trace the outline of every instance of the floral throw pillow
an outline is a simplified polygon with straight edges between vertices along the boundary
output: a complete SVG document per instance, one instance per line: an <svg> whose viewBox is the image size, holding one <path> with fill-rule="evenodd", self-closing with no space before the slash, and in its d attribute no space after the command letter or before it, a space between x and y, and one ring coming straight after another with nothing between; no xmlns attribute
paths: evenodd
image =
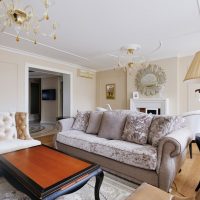
<svg viewBox="0 0 200 200"><path fill-rule="evenodd" d="M132 142L139 144L145 144L147 143L149 128L150 127L153 116L150 114L143 114L139 113L141 114L129 115L127 117L125 127L123 132L122 139L127 141Z"/></svg>
<svg viewBox="0 0 200 200"><path fill-rule="evenodd" d="M81 131L84 131L85 132L89 123L90 113L89 111L81 112L82 111L77 111L77 114L74 122L72 128L73 129Z"/></svg>
<svg viewBox="0 0 200 200"><path fill-rule="evenodd" d="M157 147L159 143L160 140L165 136L174 131L179 129L180 128L184 126L184 120L182 117L176 116L155 116L152 121L150 128L149 134L148 141L151 145Z"/></svg>

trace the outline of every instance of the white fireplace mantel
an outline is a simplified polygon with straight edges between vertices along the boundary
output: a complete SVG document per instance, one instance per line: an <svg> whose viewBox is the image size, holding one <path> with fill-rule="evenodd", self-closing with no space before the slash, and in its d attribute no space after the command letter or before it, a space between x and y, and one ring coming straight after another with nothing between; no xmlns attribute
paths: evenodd
<svg viewBox="0 0 200 200"><path fill-rule="evenodd" d="M130 110L137 111L135 110L139 111L149 113L165 115L169 114L169 101L168 99L154 98L144 98L132 99L131 97L130 102Z"/></svg>

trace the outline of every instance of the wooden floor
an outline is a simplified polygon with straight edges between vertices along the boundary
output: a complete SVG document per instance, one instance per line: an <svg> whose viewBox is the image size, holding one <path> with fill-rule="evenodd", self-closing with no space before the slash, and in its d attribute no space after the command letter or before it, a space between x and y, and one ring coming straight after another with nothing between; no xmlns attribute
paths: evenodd
<svg viewBox="0 0 200 200"><path fill-rule="evenodd" d="M181 169L181 171L176 177L172 186L172 193L181 196L190 197L195 195L195 189L198 184L200 180L200 153L196 145L197 144L192 144L193 146L193 157L191 160L188 152L187 157ZM53 146L53 136L55 135L49 135L51 136L46 136L38 138L37 139L41 141L44 144L51 146Z"/></svg>
<svg viewBox="0 0 200 200"><path fill-rule="evenodd" d="M193 157L191 160L188 152L187 157L181 169L181 172L176 176L172 189L172 193L179 194L179 196L183 196L190 197L195 195L195 189L198 184L200 180L200 153L196 145L197 144L192 144L193 146Z"/></svg>
<svg viewBox="0 0 200 200"><path fill-rule="evenodd" d="M41 141L41 143L51 147L53 147L53 143L54 137L56 135L53 134L51 135L43 136L35 138L36 139L40 141Z"/></svg>

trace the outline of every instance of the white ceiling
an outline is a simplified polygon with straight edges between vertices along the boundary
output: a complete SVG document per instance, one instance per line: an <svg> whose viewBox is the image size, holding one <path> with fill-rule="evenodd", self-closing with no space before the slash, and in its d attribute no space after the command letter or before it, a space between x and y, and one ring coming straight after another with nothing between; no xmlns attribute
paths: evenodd
<svg viewBox="0 0 200 200"><path fill-rule="evenodd" d="M87 67L97 70L112 68L116 65L117 61L116 57L109 56L109 54L117 55L121 46L133 43L142 45L141 54L151 59L151 60L170 57L190 55L200 49L200 16L198 8L197 0L56 0L54 6L50 8L50 17L58 22L60 26L58 30L58 36L56 42L50 39L42 36L38 39L41 44L33 45L30 41L22 40L17 44L14 38L6 33L14 33L12 29L0 34L0 45L14 48L34 53ZM31 4L36 8L38 14L41 11L40 7L41 3L40 0L30 0ZM149 53L158 47L160 40L162 45L159 50L152 54Z"/></svg>

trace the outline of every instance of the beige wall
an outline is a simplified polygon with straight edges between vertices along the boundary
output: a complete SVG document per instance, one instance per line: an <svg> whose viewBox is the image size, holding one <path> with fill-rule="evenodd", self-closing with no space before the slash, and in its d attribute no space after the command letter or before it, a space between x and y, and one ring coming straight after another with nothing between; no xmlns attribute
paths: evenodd
<svg viewBox="0 0 200 200"><path fill-rule="evenodd" d="M20 81L19 79L18 72L20 70L18 65L15 63L7 62L4 60L0 60L0 95L1 93L0 102L0 111L2 112L7 111L11 112L17 110L15 109L20 106L19 105L20 98L18 89ZM1 53L0 55L1 57Z"/></svg>
<svg viewBox="0 0 200 200"><path fill-rule="evenodd" d="M92 79L87 79L81 78L77 76L77 69L70 66L70 64L59 63L51 61L48 61L44 59L26 55L23 55L5 50L0 50L0 88L1 96L0 111L28 111L28 107L26 104L26 98L28 98L28 94L26 94L26 87L28 87L28 81L26 71L26 67L27 63L31 63L31 64L39 66L43 66L47 68L58 70L62 70L70 72L72 75L72 115L74 115L77 109L84 110L92 110L95 108L96 100L96 76ZM82 102L87 98L87 101ZM84 94L83 89L85 92Z"/></svg>
<svg viewBox="0 0 200 200"><path fill-rule="evenodd" d="M58 91L59 77L50 77L48 78L42 78L41 81L41 90L46 89L55 89L56 91L56 100L50 100L52 101L45 100L41 100L41 122L55 122L58 115Z"/></svg>
<svg viewBox="0 0 200 200"><path fill-rule="evenodd" d="M113 110L114 109L126 109L127 105L126 104L126 99L127 93L126 95L127 90L126 81L126 73L122 71L118 70L108 70L106 71L97 72L96 74L98 76L96 77L97 81L97 90L96 94L97 98L97 106L101 107L105 107L106 104L110 104ZM116 94L115 99L111 100L112 99L106 99L106 84L112 84L114 83L116 87Z"/></svg>
<svg viewBox="0 0 200 200"><path fill-rule="evenodd" d="M183 81L188 68L192 60L193 56L189 56L185 57L179 57L157 60L152 62L152 64L157 64L162 67L166 74L167 80L164 88L162 92L162 98L169 98L169 114L181 114L190 111L200 109L200 104L194 91L195 89L200 88L200 84L188 83ZM118 109L125 108L129 108L129 102L132 97L132 92L137 90L135 86L135 76L137 72L141 67L137 66L131 75L127 73L127 77L123 71L119 71L115 72L114 70L102 71L97 73L97 106L103 106L107 103L110 103L114 109ZM116 100L106 100L105 95L105 85L112 82L117 84L118 87L116 89L118 95L116 95ZM160 94L153 96L147 97L140 94L140 98L161 98ZM124 95L127 95L125 100Z"/></svg>

